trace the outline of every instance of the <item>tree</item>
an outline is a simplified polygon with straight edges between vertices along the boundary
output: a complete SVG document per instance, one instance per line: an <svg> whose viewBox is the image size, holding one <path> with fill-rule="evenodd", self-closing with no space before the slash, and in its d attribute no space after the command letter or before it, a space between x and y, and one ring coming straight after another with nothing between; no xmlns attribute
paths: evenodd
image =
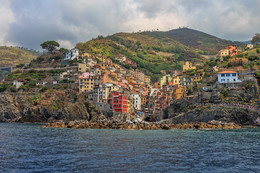
<svg viewBox="0 0 260 173"><path fill-rule="evenodd" d="M56 50L56 48L60 46L58 42L54 41L47 41L41 44L41 46L42 48L48 50L50 52L54 52L52 51Z"/></svg>
<svg viewBox="0 0 260 173"><path fill-rule="evenodd" d="M259 43L260 41L260 34L258 33L257 32L253 38L252 37L251 43Z"/></svg>

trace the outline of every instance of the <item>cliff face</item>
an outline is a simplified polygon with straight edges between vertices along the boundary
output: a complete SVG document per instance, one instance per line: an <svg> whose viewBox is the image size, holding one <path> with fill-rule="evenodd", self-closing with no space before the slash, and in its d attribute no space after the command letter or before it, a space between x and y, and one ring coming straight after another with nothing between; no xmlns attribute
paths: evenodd
<svg viewBox="0 0 260 173"><path fill-rule="evenodd" d="M105 119L104 115L100 111L88 104L86 104L86 96L82 95L79 96L76 102L71 102L64 99L57 93L51 93L52 96L47 105L42 102L44 99L42 95L41 98L35 98L35 95L25 94L4 93L0 94L0 122L53 122L59 120L69 121L74 120L81 120L96 121L100 119Z"/></svg>
<svg viewBox="0 0 260 173"><path fill-rule="evenodd" d="M232 106L223 106L215 104L211 104L207 106L197 107L192 103L189 103L183 100L181 101L176 102L178 103L173 104L164 111L164 113L163 117L167 122L172 123L177 123L175 124L181 123L202 122L206 122L214 120L219 121L230 123L231 122L241 125L252 125L259 116L260 118L260 114L259 110L257 110ZM188 106L191 109L187 109Z"/></svg>

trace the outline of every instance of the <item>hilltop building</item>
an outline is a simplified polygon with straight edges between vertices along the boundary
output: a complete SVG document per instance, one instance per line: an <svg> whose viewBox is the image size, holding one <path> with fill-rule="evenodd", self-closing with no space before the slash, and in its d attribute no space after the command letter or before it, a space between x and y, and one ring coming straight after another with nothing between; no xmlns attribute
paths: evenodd
<svg viewBox="0 0 260 173"><path fill-rule="evenodd" d="M183 72L193 69L196 69L196 67L192 65L192 62L186 61L183 66Z"/></svg>
<svg viewBox="0 0 260 173"><path fill-rule="evenodd" d="M79 50L77 49L72 49L66 53L66 58L63 60L71 60L78 59L79 55Z"/></svg>

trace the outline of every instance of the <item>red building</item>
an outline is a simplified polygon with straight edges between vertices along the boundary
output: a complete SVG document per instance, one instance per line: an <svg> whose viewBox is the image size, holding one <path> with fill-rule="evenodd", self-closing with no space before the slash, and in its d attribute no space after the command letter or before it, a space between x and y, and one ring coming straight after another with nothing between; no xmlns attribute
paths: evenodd
<svg viewBox="0 0 260 173"><path fill-rule="evenodd" d="M112 107L115 112L122 112L127 113L128 111L128 100L127 96L122 93L118 92L112 92Z"/></svg>

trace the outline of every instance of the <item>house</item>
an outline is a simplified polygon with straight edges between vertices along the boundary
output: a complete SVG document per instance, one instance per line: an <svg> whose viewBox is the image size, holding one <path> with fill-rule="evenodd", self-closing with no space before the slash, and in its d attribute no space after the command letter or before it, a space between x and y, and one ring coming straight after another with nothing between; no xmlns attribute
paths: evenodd
<svg viewBox="0 0 260 173"><path fill-rule="evenodd" d="M169 73L168 75L166 75L162 77L161 76L160 82L160 86L162 89L163 85L166 85L170 83L168 82L172 82L173 79Z"/></svg>
<svg viewBox="0 0 260 173"><path fill-rule="evenodd" d="M188 86L193 85L193 78L187 77L183 77L180 82L181 85L184 86Z"/></svg>
<svg viewBox="0 0 260 173"><path fill-rule="evenodd" d="M198 82L202 80L205 74L205 72L201 72L196 74L193 76L193 82Z"/></svg>
<svg viewBox="0 0 260 173"><path fill-rule="evenodd" d="M79 76L79 91L82 92L89 92L93 91L94 87L94 80L95 74L87 72Z"/></svg>
<svg viewBox="0 0 260 173"><path fill-rule="evenodd" d="M221 83L238 83L242 81L238 79L238 73L234 71L221 71L223 72L219 72L218 75L218 82Z"/></svg>
<svg viewBox="0 0 260 173"><path fill-rule="evenodd" d="M232 56L236 55L238 53L237 46L235 45L230 45L226 48L229 50L229 55Z"/></svg>
<svg viewBox="0 0 260 173"><path fill-rule="evenodd" d="M94 93L97 98L97 103L103 103L108 102L109 92L110 88L108 86L104 85L100 85L98 88L94 89Z"/></svg>
<svg viewBox="0 0 260 173"><path fill-rule="evenodd" d="M78 63L78 71L83 73L84 72L90 71L90 65L82 63Z"/></svg>
<svg viewBox="0 0 260 173"><path fill-rule="evenodd" d="M112 107L113 111L123 113L127 113L128 111L128 97L122 93L120 92L113 92L111 93L112 97Z"/></svg>
<svg viewBox="0 0 260 173"><path fill-rule="evenodd" d="M173 98L176 100L186 97L186 95L187 91L185 86L178 85L174 88L173 93Z"/></svg>
<svg viewBox="0 0 260 173"><path fill-rule="evenodd" d="M194 69L196 69L196 67L192 65L192 62L186 61L183 66L183 72Z"/></svg>
<svg viewBox="0 0 260 173"><path fill-rule="evenodd" d="M141 110L141 98L139 94L131 94L132 100L133 105L135 110Z"/></svg>
<svg viewBox="0 0 260 173"><path fill-rule="evenodd" d="M173 85L180 85L181 76L177 76L173 78Z"/></svg>
<svg viewBox="0 0 260 173"><path fill-rule="evenodd" d="M92 67L97 64L97 62L94 58L90 57L88 57L85 59L85 63L89 65L91 67Z"/></svg>
<svg viewBox="0 0 260 173"><path fill-rule="evenodd" d="M15 85L16 89L17 89L24 84L23 83L23 82L19 80L17 81L16 79L14 82L13 80L13 85Z"/></svg>
<svg viewBox="0 0 260 173"><path fill-rule="evenodd" d="M248 44L245 46L245 50L252 49L253 49L254 45L252 44Z"/></svg>
<svg viewBox="0 0 260 173"><path fill-rule="evenodd" d="M77 49L72 49L66 53L66 57L65 60L71 60L78 59L79 55L79 50Z"/></svg>
<svg viewBox="0 0 260 173"><path fill-rule="evenodd" d="M221 49L219 52L219 56L222 57L228 56L229 54L229 49Z"/></svg>

